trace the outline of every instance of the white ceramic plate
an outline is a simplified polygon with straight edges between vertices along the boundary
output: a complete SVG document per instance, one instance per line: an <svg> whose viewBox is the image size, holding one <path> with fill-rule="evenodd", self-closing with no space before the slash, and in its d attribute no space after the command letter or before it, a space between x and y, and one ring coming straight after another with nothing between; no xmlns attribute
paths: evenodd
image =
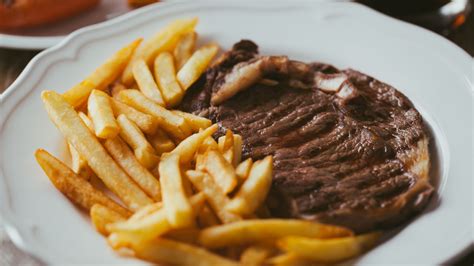
<svg viewBox="0 0 474 266"><path fill-rule="evenodd" d="M52 46L58 43L74 30L100 22L108 20L131 10L132 10L128 5L126 0L101 0L99 4L92 9L66 20L44 26L31 29L20 30L10 33L0 33L0 47L20 49L44 49Z"/></svg>
<svg viewBox="0 0 474 266"><path fill-rule="evenodd" d="M132 259L124 259L113 253L99 234L94 231L87 217L77 209L54 188L32 157L35 149L42 147L59 156L64 156L62 138L47 116L40 99L40 92L46 88L63 92L79 81L121 46L140 36L148 36L175 18L197 16L201 19L197 29L204 40L217 40L225 50L243 37L257 41L263 54L286 54L298 60L327 62L341 68L353 67L399 88L415 103L432 129L435 141L432 142L435 165L433 172L438 194L425 212L384 243L356 261L361 264L401 263L436 264L448 261L467 249L472 242L472 112L472 60L466 53L448 41L430 32L389 18L360 5L348 3L317 4L310 2L301 2L264 4L245 2L206 2L201 1L147 7L110 21L79 30L54 47L35 57L22 74L3 96L2 111L1 147L2 169L0 184L0 210L6 222L8 233L16 244L46 262L59 264L116 263L137 262Z"/></svg>

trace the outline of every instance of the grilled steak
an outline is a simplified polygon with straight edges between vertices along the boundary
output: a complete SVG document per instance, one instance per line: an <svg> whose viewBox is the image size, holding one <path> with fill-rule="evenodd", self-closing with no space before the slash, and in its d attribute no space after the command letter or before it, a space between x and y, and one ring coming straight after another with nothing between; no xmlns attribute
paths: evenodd
<svg viewBox="0 0 474 266"><path fill-rule="evenodd" d="M428 176L429 161L428 146L428 136L419 113L404 95L392 87L355 70L339 70L329 65L316 63L306 64L280 56L260 56L256 45L249 41L241 41L221 57L217 62L186 95L181 108L210 118L224 129L228 128L243 137L244 143L243 157L261 158L267 155L274 155L274 174L271 192L267 203L273 215L283 217L293 217L346 226L358 232L362 232L394 226L410 218L426 206L433 192Z"/></svg>

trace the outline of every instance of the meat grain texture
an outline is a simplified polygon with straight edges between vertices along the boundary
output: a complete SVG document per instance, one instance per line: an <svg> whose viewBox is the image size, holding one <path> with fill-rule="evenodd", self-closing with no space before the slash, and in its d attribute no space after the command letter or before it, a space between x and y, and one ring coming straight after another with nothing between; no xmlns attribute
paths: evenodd
<svg viewBox="0 0 474 266"><path fill-rule="evenodd" d="M394 88L371 77L351 69L339 70L327 64L316 63L306 64L283 57L260 56L256 45L250 41L241 41L219 58L212 68L189 90L180 108L209 118L220 125L222 133L227 128L242 136L244 141L243 158L251 157L257 161L267 155L274 155L274 173L272 187L267 203L273 215L281 217L292 217L345 226L359 233L396 226L423 210L434 191L429 179L429 169L428 134L421 116L407 97ZM247 84L239 81L239 73L255 67L259 72L250 73L252 78L258 77L278 81L277 85L266 82ZM345 76L337 90L323 90L324 78ZM244 88L235 88L239 84L245 84Z"/></svg>

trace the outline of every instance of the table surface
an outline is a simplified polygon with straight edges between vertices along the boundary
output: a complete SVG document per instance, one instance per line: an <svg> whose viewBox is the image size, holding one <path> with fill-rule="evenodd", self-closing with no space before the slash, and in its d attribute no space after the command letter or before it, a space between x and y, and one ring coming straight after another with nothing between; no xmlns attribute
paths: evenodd
<svg viewBox="0 0 474 266"><path fill-rule="evenodd" d="M39 51L29 50L22 50L6 49L0 48L0 93L2 93L18 76L27 64ZM32 265L30 266L42 265L42 263L32 258L15 247L9 239L2 228L0 226L0 265ZM470 13L472 14L467 18L466 23L446 37L468 52L472 56L474 56L474 13ZM463 266L474 265L474 252L471 252L460 258L456 265Z"/></svg>

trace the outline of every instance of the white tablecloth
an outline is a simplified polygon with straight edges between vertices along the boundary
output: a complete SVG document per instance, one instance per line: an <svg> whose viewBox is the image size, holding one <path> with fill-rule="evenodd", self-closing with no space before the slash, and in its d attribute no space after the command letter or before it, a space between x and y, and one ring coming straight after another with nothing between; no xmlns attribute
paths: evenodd
<svg viewBox="0 0 474 266"><path fill-rule="evenodd" d="M39 266L44 265L27 254L20 250L11 242L4 229L1 225L1 220L0 223L0 266Z"/></svg>

